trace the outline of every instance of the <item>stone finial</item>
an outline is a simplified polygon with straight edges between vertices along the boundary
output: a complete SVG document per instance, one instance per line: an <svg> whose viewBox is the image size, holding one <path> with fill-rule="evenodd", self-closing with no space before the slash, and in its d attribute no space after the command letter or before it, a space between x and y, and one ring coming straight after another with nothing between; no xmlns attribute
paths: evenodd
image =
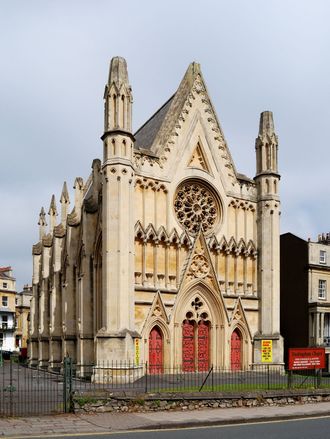
<svg viewBox="0 0 330 439"><path fill-rule="evenodd" d="M60 200L61 206L61 222L64 227L66 224L66 220L68 212L68 207L70 203L69 196L69 195L66 182L64 182L61 196Z"/></svg>
<svg viewBox="0 0 330 439"><path fill-rule="evenodd" d="M66 203L68 204L70 202L69 197L69 195L66 182L64 182L62 191L60 201L62 203Z"/></svg>
<svg viewBox="0 0 330 439"><path fill-rule="evenodd" d="M58 215L56 206L55 195L53 194L52 196L50 205L48 213L50 216L50 225L49 223L50 229L51 234L53 230L56 225L56 216Z"/></svg>
<svg viewBox="0 0 330 439"><path fill-rule="evenodd" d="M113 83L117 86L118 90L122 84L127 84L125 85L129 86L128 73L126 60L124 58L120 57L113 57L110 63L109 75L108 82L109 88Z"/></svg>
<svg viewBox="0 0 330 439"><path fill-rule="evenodd" d="M128 77L127 64L125 59L120 57L115 57L111 60L109 73L108 82L105 88L104 98L105 100L105 124L104 129L105 133L115 130L122 130L131 133L132 127L132 91L130 86Z"/></svg>
<svg viewBox="0 0 330 439"><path fill-rule="evenodd" d="M42 206L39 216L38 224L39 226L39 238L41 241L42 237L46 234L46 228L47 224L46 219L46 214L44 209Z"/></svg>
<svg viewBox="0 0 330 439"><path fill-rule="evenodd" d="M75 207L74 205L75 210L79 210L81 208L83 195L83 189L84 185L83 180L81 177L76 177L73 188L75 189Z"/></svg>
<svg viewBox="0 0 330 439"><path fill-rule="evenodd" d="M266 134L270 136L275 133L274 129L273 114L271 111L263 111L260 116L259 131L259 135L262 136Z"/></svg>

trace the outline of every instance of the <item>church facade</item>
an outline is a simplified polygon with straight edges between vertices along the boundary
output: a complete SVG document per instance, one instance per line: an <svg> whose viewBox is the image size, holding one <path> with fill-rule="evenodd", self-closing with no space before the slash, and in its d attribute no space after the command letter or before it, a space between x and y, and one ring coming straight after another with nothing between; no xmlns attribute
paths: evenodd
<svg viewBox="0 0 330 439"><path fill-rule="evenodd" d="M283 343L279 330L279 222L280 210L278 166L277 162L278 142L274 129L272 113L268 111L261 113L256 145L256 175L251 179L237 172L205 85L199 64L191 63L176 92L136 133L132 134L132 91L129 83L126 61L121 57L112 58L104 99L103 160L94 159L89 179L76 178L74 185L75 196L73 209L69 210L69 196L65 182L61 193L59 219L54 195L51 200L48 227L44 208L40 211L39 224L40 241L33 246L33 296L31 308L29 363L41 367L60 368L64 356L69 355L78 364L100 364L105 360L148 362L151 373L160 373L167 367L180 367L184 371L204 371L212 365L224 369L243 370L266 361L270 364L283 364ZM266 360L261 352L265 342L271 349Z"/></svg>

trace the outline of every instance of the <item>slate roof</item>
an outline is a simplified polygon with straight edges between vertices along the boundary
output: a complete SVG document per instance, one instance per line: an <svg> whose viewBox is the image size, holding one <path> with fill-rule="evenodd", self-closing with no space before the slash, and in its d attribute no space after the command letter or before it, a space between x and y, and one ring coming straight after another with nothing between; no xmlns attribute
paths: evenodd
<svg viewBox="0 0 330 439"><path fill-rule="evenodd" d="M197 74L201 74L200 68L199 64L193 62L189 66L175 94L135 133L135 148L138 149L145 150L157 155L159 152L159 148L163 147L171 133L187 98Z"/></svg>
<svg viewBox="0 0 330 439"><path fill-rule="evenodd" d="M10 275L10 273L12 270L13 269L9 266L7 267L0 267L0 278L3 279L13 280L15 279L14 277Z"/></svg>
<svg viewBox="0 0 330 439"><path fill-rule="evenodd" d="M135 139L135 143L134 147L137 149L150 149L161 126L166 116L175 95L173 95L161 108L154 113L148 121L144 123L134 135Z"/></svg>

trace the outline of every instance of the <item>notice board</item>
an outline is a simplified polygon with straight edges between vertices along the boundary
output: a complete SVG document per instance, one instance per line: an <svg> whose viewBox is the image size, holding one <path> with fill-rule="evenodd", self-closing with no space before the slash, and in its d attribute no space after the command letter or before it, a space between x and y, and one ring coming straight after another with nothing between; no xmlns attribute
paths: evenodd
<svg viewBox="0 0 330 439"><path fill-rule="evenodd" d="M325 368L325 348L289 348L289 364L288 366L289 370L296 370L317 369L321 369Z"/></svg>

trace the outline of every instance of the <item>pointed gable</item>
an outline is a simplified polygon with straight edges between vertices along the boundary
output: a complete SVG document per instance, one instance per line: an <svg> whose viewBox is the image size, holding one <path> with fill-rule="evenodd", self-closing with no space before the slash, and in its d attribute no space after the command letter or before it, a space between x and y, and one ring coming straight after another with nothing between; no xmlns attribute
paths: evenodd
<svg viewBox="0 0 330 439"><path fill-rule="evenodd" d="M158 290L155 294L154 298L147 317L145 321L145 326L147 322L163 321L164 322L169 323L169 318L164 304L160 293Z"/></svg>
<svg viewBox="0 0 330 439"><path fill-rule="evenodd" d="M195 280L202 280L206 283L210 284L214 288L220 293L219 285L217 279L215 271L205 238L203 232L200 230L196 237L196 238L186 262L183 267L183 271L181 275L181 282L180 288L190 281Z"/></svg>
<svg viewBox="0 0 330 439"><path fill-rule="evenodd" d="M144 165L148 168L148 164L157 162L161 168L167 169L167 172L173 171L172 160L169 159L173 151L181 156L182 138L183 126L189 122L188 129L190 133L198 126L198 130L207 130L209 134L202 140L213 150L212 154L217 163L213 171L220 172L226 178L231 179L232 183L237 183L237 175L231 155L206 88L199 64L193 61L189 66L176 92L135 134L136 165L139 167ZM195 151L191 151L191 158L187 157L186 166L199 168L211 172L210 164L206 159L212 157L202 153L200 144Z"/></svg>
<svg viewBox="0 0 330 439"><path fill-rule="evenodd" d="M246 316L242 303L240 296L237 300L232 313L230 317L230 326L235 327L235 326L239 327L244 330L245 329L249 335L250 339L252 339L252 337L248 322Z"/></svg>

